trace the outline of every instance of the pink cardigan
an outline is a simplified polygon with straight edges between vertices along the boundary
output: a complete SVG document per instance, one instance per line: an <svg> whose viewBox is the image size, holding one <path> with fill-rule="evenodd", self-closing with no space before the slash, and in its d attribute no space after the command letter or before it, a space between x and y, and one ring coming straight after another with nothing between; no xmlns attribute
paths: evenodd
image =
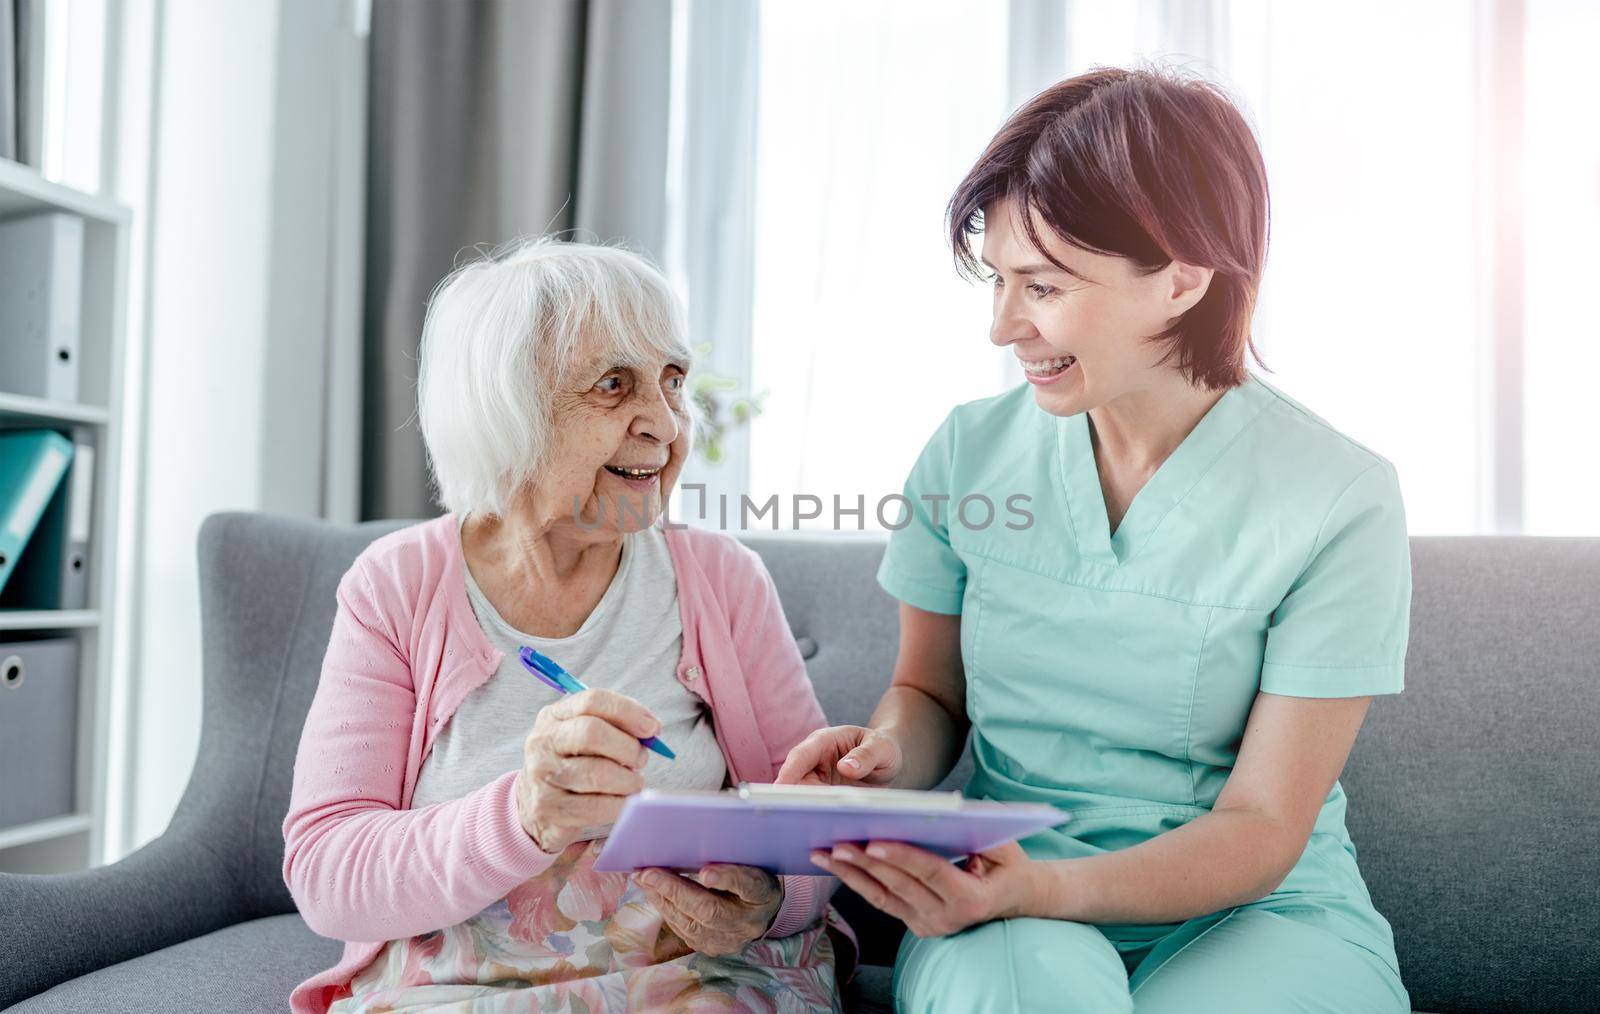
<svg viewBox="0 0 1600 1014"><path fill-rule="evenodd" d="M513 793L514 769L463 798L410 810L414 786L436 735L466 695L494 674L502 656L485 638L467 599L456 517L448 515L383 536L361 554L338 585L338 609L319 683L299 742L290 807L284 823L284 879L306 923L320 935L347 941L340 963L300 984L290 996L294 1014L322 1014L390 939L425 933L469 918L545 868L556 858L540 850L520 825ZM791 747L825 722L769 576L756 554L723 532L665 527L678 587L683 636L677 679L710 704L716 737L735 780L771 782ZM824 913L836 881L825 877L787 876L784 901L768 936L798 933Z"/></svg>

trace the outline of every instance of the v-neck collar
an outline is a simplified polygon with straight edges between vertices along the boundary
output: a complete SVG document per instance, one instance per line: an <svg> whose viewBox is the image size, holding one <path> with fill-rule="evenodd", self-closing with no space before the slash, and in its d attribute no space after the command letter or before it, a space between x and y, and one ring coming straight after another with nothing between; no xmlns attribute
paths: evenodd
<svg viewBox="0 0 1600 1014"><path fill-rule="evenodd" d="M1219 398L1137 493L1116 530L1112 535L1090 436L1088 413L1082 412L1056 420L1063 488L1081 556L1088 561L1113 567L1127 562L1138 553L1171 510L1184 498L1238 434L1266 407L1269 396L1253 376L1243 384L1228 390Z"/></svg>

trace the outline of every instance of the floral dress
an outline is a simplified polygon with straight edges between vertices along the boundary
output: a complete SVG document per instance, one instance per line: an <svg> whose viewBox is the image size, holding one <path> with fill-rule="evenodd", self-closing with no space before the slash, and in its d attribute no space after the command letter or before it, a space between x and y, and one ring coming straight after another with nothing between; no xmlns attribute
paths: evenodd
<svg viewBox="0 0 1600 1014"><path fill-rule="evenodd" d="M697 1012L805 1012L842 1010L835 978L835 950L825 922L783 939L756 939L735 955L713 957L695 952L672 931L627 874L595 872L592 868L604 841L575 841L545 870L471 918L445 929L390 942L350 983L352 995L334 1003L328 1014L363 1014L444 1010L466 1012L556 1012L578 1014L630 1011Z"/></svg>

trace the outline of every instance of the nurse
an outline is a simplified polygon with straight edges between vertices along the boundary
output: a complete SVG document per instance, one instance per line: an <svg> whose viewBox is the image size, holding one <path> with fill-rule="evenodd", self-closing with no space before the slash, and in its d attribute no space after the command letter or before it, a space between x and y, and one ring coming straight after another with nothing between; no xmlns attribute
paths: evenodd
<svg viewBox="0 0 1600 1014"><path fill-rule="evenodd" d="M842 845L814 861L908 926L893 976L897 1008L908 1011L1410 1012L1387 921L1371 904L1344 821L1347 799L1338 780L1372 697L1402 690L1410 592L1408 541L1392 465L1245 370L1251 318L1267 247L1268 188L1259 147L1237 109L1212 85L1164 72L1099 69L1045 90L1009 119L956 191L948 211L957 263L993 283L992 342L1018 358L1028 384L954 409L928 442L904 486L912 516L892 537L877 579L900 603L900 646L892 682L867 727L836 726L813 733L790 753L778 780L932 788L952 770L970 730L975 769L965 793L974 798L1054 804L1072 816L1063 826L955 864L904 844ZM1327 364L1359 385L1363 366L1327 349ZM1336 277L1322 298L1361 298Z"/></svg>

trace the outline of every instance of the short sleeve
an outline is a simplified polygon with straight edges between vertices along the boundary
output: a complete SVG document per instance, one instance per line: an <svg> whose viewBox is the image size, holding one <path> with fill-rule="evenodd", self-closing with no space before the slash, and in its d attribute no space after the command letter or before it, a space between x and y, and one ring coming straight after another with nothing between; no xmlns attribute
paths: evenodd
<svg viewBox="0 0 1600 1014"><path fill-rule="evenodd" d="M883 515L904 523L890 534L889 544L876 576L879 583L892 597L926 611L952 615L960 614L966 576L965 565L952 547L949 536L949 519L955 503L952 497L952 463L955 434L955 414L949 415L925 446L910 473L902 490L906 503L900 505L897 513L885 508Z"/></svg>
<svg viewBox="0 0 1600 1014"><path fill-rule="evenodd" d="M1402 503L1395 471L1387 462L1378 462L1356 477L1329 509L1307 563L1272 617L1267 633L1260 689L1273 694L1308 697L1349 697L1400 692L1404 685L1404 659L1408 642L1411 589L1410 554Z"/></svg>

